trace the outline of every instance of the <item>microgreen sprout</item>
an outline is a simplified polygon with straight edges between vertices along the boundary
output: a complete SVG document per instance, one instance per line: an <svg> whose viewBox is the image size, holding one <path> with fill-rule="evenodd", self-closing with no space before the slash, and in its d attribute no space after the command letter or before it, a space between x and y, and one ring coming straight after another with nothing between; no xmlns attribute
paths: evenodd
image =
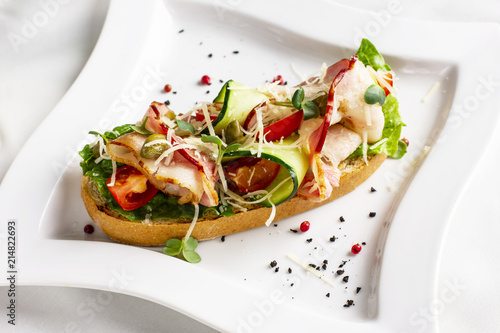
<svg viewBox="0 0 500 333"><path fill-rule="evenodd" d="M379 103L382 107L385 102L386 97L385 92L380 86L376 84L373 84L367 88L364 95L364 99L367 104L374 104Z"/></svg>
<svg viewBox="0 0 500 333"><path fill-rule="evenodd" d="M168 240L166 243L166 247L164 247L162 251L164 254L177 257L191 263L197 263L201 261L201 257L199 255L195 250L198 246L198 242L194 237L189 237L187 240L183 239L181 240L173 238Z"/></svg>
<svg viewBox="0 0 500 333"><path fill-rule="evenodd" d="M185 121L178 119L176 119L177 124L180 130L181 129L183 131L188 131L192 134L196 133L195 132L195 130L193 126L189 123Z"/></svg>
<svg viewBox="0 0 500 333"><path fill-rule="evenodd" d="M302 86L298 86L298 88L295 92L292 98L292 103L297 110L303 109L304 115L304 121L309 119L318 117L320 114L320 110L318 106L313 100L305 99L305 95L304 90Z"/></svg>
<svg viewBox="0 0 500 333"><path fill-rule="evenodd" d="M295 92L292 97L292 103L294 107L298 110L300 110L304 99L305 95L304 89L300 86L298 88Z"/></svg>
<svg viewBox="0 0 500 333"><path fill-rule="evenodd" d="M148 119L146 116L141 126L133 125L130 126L134 131L140 134L147 135L153 134L147 130L145 126Z"/></svg>
<svg viewBox="0 0 500 333"><path fill-rule="evenodd" d="M92 135L100 136L103 140L106 145L108 143L108 139L102 134L96 131L90 131L89 134L94 134Z"/></svg>
<svg viewBox="0 0 500 333"><path fill-rule="evenodd" d="M242 145L239 143L235 143L228 146L224 150L222 147L222 141L219 137L215 136L208 135L202 134L202 136L201 141L205 143L213 143L217 145L218 147L219 154L217 160L217 164L220 164L222 160L223 154L231 152L236 150Z"/></svg>
<svg viewBox="0 0 500 333"><path fill-rule="evenodd" d="M289 107L294 107L298 110L303 110L304 114L304 121L309 119L318 117L320 114L320 109L317 103L310 99L306 99L305 96L304 90L302 86L298 86L298 88L293 95L291 102L287 101L283 102L276 102L275 105Z"/></svg>
<svg viewBox="0 0 500 333"><path fill-rule="evenodd" d="M309 119L318 117L320 115L320 111L319 108L315 102L308 100L302 103L302 109L304 113L304 120L308 120Z"/></svg>

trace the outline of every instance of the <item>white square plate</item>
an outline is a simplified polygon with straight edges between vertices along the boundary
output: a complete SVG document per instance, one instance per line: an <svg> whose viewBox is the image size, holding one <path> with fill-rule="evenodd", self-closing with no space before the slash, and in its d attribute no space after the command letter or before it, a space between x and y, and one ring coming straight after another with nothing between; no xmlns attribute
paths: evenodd
<svg viewBox="0 0 500 333"><path fill-rule="evenodd" d="M0 187L0 222L16 220L20 284L83 287L121 292L151 300L179 311L222 331L285 331L315 328L354 332L420 332L418 309L431 306L435 297L438 260L446 227L469 176L490 143L491 134L498 120L494 99L500 68L491 65L491 59L499 59L499 48L500 34L496 25L435 23L398 19L397 9L388 8L385 16L365 13L326 2L278 1L152 1L125 0L112 2L101 37L87 65L68 93L34 133L15 160ZM388 160L372 177L353 192L332 203L282 221L275 226L263 227L199 244L202 262L194 265L163 255L160 248L141 248L114 243L99 231L87 236L82 228L90 222L80 198L80 160L76 152L91 139L88 130L103 131L140 118L152 100L170 100L173 111L186 112L195 101L212 100L225 80L232 79L254 87L280 74L291 84L301 82L301 75L315 72L323 62L330 64L355 52L362 36L372 41L398 75L398 99L405 124L402 134L410 140L409 152L402 160ZM334 287L309 273L288 258L291 253L307 264L322 265L325 258L329 264L321 273L334 282ZM308 233L291 233L304 219L312 222ZM348 253L353 243L367 242L357 257ZM198 81L205 74L212 76L212 86L199 86ZM165 83L170 83L177 95L160 92ZM334 273L345 259L343 276ZM278 261L278 272L268 266L272 260ZM436 330L435 323L428 323L429 332ZM350 298L356 306L343 307ZM341 281L348 274L350 282Z"/></svg>

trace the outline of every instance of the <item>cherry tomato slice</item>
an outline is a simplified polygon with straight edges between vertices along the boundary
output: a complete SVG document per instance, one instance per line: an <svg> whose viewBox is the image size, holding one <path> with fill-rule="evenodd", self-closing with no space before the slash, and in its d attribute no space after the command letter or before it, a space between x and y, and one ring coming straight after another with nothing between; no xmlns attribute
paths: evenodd
<svg viewBox="0 0 500 333"><path fill-rule="evenodd" d="M384 78L384 79L388 85L389 84L392 88L393 86L393 77L391 73L387 73ZM377 79L379 86L381 86L385 92L386 96L387 97L390 93L389 89L382 85L379 79L377 77Z"/></svg>
<svg viewBox="0 0 500 333"><path fill-rule="evenodd" d="M204 113L201 111L197 111L195 114L197 122L198 121L204 121L205 119ZM212 123L217 117L217 115L211 114L209 114L209 117Z"/></svg>
<svg viewBox="0 0 500 333"><path fill-rule="evenodd" d="M128 211L136 209L146 204L155 196L158 191L159 190L149 182L147 177L135 168L127 165L117 169L114 186L110 186L112 176L108 177L107 184L108 188L117 202L123 209Z"/></svg>
<svg viewBox="0 0 500 333"><path fill-rule="evenodd" d="M226 178L227 177L235 183L239 190L246 193L262 190L268 187L276 177L280 169L280 164L264 159L253 157L243 157L229 164L225 169Z"/></svg>
<svg viewBox="0 0 500 333"><path fill-rule="evenodd" d="M264 128L263 130L266 141L276 141L281 139L282 137L285 138L292 134L300 125L303 118L303 110L294 113Z"/></svg>

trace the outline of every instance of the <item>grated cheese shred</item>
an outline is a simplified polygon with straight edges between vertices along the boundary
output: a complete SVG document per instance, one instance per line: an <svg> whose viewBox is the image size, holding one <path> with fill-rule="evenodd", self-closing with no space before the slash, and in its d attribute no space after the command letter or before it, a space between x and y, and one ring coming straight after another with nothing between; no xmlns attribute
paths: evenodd
<svg viewBox="0 0 500 333"><path fill-rule="evenodd" d="M214 128L210 119L210 115L208 111L208 108L206 103L203 103L201 107L202 107L202 109L207 127L209 131L210 135L214 136L216 135L215 132Z"/></svg>
<svg viewBox="0 0 500 333"><path fill-rule="evenodd" d="M272 194L289 181L292 177L288 177L280 182L272 191L261 190L248 193L243 196L240 196L232 191L228 189L223 192L227 195L224 199L231 205L240 208L244 208L235 203L246 204L257 204L262 202L270 198ZM271 204L271 213L265 223L267 227L271 224L275 217L276 213L276 207L274 203L270 202ZM250 199L260 195L264 195L259 199L249 201L245 199Z"/></svg>
<svg viewBox="0 0 500 333"><path fill-rule="evenodd" d="M264 142L264 130L261 107L260 109L259 107L255 109L256 113L257 125L257 131L259 134L258 142L257 157L261 158L262 150L262 146Z"/></svg>
<svg viewBox="0 0 500 333"><path fill-rule="evenodd" d="M161 144L165 143L170 146L172 146L172 144L168 141L165 139L159 139L155 140L148 142L144 144L144 147L149 147L157 144Z"/></svg>
<svg viewBox="0 0 500 333"><path fill-rule="evenodd" d="M190 144L177 144L179 145L175 145L168 149L159 156L154 162L155 166L159 164L162 160L168 156L169 156L174 152L178 150L185 149L196 149L198 148L194 145Z"/></svg>
<svg viewBox="0 0 500 333"><path fill-rule="evenodd" d="M384 138L380 140L374 144L370 147L370 150L374 150L375 149L389 140L388 138Z"/></svg>
<svg viewBox="0 0 500 333"><path fill-rule="evenodd" d="M394 96L396 96L396 89L386 81L386 78L389 79L388 75L392 75L392 81L394 84L394 74L392 71L388 72L385 72L381 70L377 71L376 71L370 66L366 66L366 67L370 73L382 87L387 89Z"/></svg>
<svg viewBox="0 0 500 333"><path fill-rule="evenodd" d="M369 106L368 104L364 106L365 119L367 127L372 125L371 118L371 111L370 104Z"/></svg>
<svg viewBox="0 0 500 333"><path fill-rule="evenodd" d="M193 203L195 209L194 216L194 217L186 234L184 238L184 241L187 241L189 238L196 224L198 218L199 212L199 205L195 203Z"/></svg>
<svg viewBox="0 0 500 333"><path fill-rule="evenodd" d="M368 149L368 141L367 136L368 134L366 129L363 129L362 133L362 137L363 141L362 146L363 158L366 164L368 165L367 153Z"/></svg>
<svg viewBox="0 0 500 333"><path fill-rule="evenodd" d="M112 158L108 155L107 151L106 146L102 137L98 135L96 139L89 147L94 147L95 145L99 145L99 151L98 149L99 155L99 156L95 161L96 164L100 163L103 159L109 160Z"/></svg>
<svg viewBox="0 0 500 333"><path fill-rule="evenodd" d="M221 183L223 187L223 190L226 191L228 190L227 180L226 180L224 172L222 165L223 164L219 164L217 168Z"/></svg>
<svg viewBox="0 0 500 333"><path fill-rule="evenodd" d="M308 272L314 275L325 282L331 286L335 286L335 283L330 279L323 274L299 259L298 257L293 254L289 253L287 255L288 258Z"/></svg>
<svg viewBox="0 0 500 333"><path fill-rule="evenodd" d="M113 169L110 182L108 185L109 186L114 186L116 181L117 164L116 163L113 159L112 162L112 167Z"/></svg>
<svg viewBox="0 0 500 333"><path fill-rule="evenodd" d="M441 85L439 81L436 81L427 93L422 99L421 101L422 103L426 103L432 95L434 95Z"/></svg>
<svg viewBox="0 0 500 333"><path fill-rule="evenodd" d="M256 169L254 168L253 168L250 176L247 182L248 187L249 186L251 185L251 181L254 175Z"/></svg>
<svg viewBox="0 0 500 333"><path fill-rule="evenodd" d="M275 217L276 213L276 207L274 203L270 201L271 205L271 213L269 217L265 223L266 226L269 226L273 221Z"/></svg>

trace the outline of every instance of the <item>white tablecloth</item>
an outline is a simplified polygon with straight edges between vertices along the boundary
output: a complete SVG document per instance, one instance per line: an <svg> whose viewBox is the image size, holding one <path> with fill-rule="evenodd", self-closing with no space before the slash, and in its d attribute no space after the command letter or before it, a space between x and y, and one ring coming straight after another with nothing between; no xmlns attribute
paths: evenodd
<svg viewBox="0 0 500 333"><path fill-rule="evenodd" d="M18 1L0 0L0 181L28 136L59 101L78 75L90 55L101 30L108 5L106 1L92 0L83 1L33 0ZM444 306L438 308L440 329L444 332L500 332L500 287L498 283L500 268L500 243L498 239L500 232L500 179L498 168L500 161L498 150L493 150L481 163L470 184L450 227L442 259L438 294ZM104 303L102 292L82 289L31 286L19 287L16 332L83 332L106 331L135 332L139 331L190 332L205 332L211 329L169 309L147 301L119 294L107 294ZM488 21L500 23L500 4L499 0L469 1L426 1L410 2L401 16L434 20L459 21ZM383 10L390 1L361 1L335 0L337 2L374 11ZM7 287L0 289L0 306L4 307L7 297ZM0 321L1 332L5 332L6 320L4 316ZM498 59L481 59L498 66ZM421 317L426 318L428 309L422 309Z"/></svg>

